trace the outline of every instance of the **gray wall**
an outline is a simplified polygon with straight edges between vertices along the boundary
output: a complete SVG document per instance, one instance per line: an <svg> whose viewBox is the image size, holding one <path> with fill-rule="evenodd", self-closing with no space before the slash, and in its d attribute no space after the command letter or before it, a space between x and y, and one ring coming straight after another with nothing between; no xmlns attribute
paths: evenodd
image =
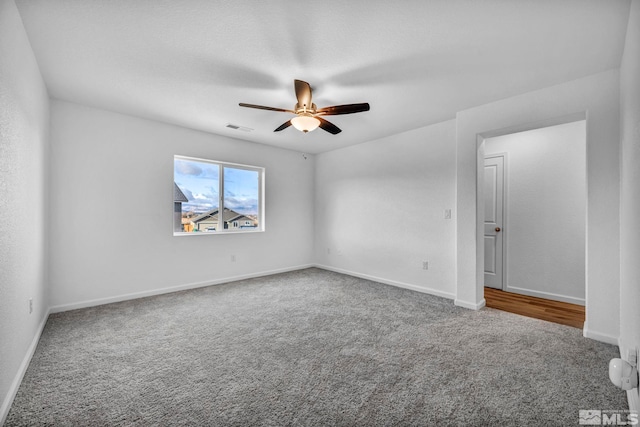
<svg viewBox="0 0 640 427"><path fill-rule="evenodd" d="M455 297L455 220L443 218L445 209L455 210L455 122L452 120L354 146L317 155L316 193L316 262L327 268L451 298ZM429 270L423 270L423 261L429 261Z"/></svg>
<svg viewBox="0 0 640 427"><path fill-rule="evenodd" d="M620 89L621 99L621 212L621 263L620 316L620 346L626 358L626 349L640 349L640 196L640 0L633 0L627 31L626 44L620 71L621 83ZM636 410L640 410L640 403L636 392L635 396Z"/></svg>
<svg viewBox="0 0 640 427"><path fill-rule="evenodd" d="M47 170L49 118L49 105L48 96L20 17L13 0L0 0L0 285L0 406L0 425L5 417L31 353L34 349L48 309L47 294ZM33 299L33 313L29 313L29 298Z"/></svg>
<svg viewBox="0 0 640 427"><path fill-rule="evenodd" d="M295 268L312 264L314 156L304 158L301 153L210 134L61 101L53 100L51 106L51 138L53 150L51 158L51 188L56 197L51 199L51 304L54 311L106 302ZM175 154L208 159L265 167L266 201L265 232L223 235L212 233L173 237L173 162Z"/></svg>

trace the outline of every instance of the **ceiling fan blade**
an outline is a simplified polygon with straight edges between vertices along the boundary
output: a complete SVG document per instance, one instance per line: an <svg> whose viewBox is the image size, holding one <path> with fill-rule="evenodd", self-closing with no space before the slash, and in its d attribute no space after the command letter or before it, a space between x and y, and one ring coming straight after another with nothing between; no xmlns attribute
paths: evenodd
<svg viewBox="0 0 640 427"><path fill-rule="evenodd" d="M339 128L335 125L329 122L321 117L316 117L320 122L320 123L319 127L328 132L334 135L335 135L341 132L341 129Z"/></svg>
<svg viewBox="0 0 640 427"><path fill-rule="evenodd" d="M298 101L298 108L302 108L306 107L309 110L312 106L312 91L310 86L307 82L299 80L294 80L294 85L295 89L296 97Z"/></svg>
<svg viewBox="0 0 640 427"><path fill-rule="evenodd" d="M348 104L321 108L317 110L317 115L338 115L349 114L368 111L371 109L368 103L358 103L356 104Z"/></svg>
<svg viewBox="0 0 640 427"><path fill-rule="evenodd" d="M274 130L274 132L278 132L283 130L287 128L292 125L291 120L288 121L284 123L280 126Z"/></svg>
<svg viewBox="0 0 640 427"><path fill-rule="evenodd" d="M253 104L239 103L239 106L244 107L259 109L273 111L282 112L286 112L295 114L295 112L291 110L277 108L265 106L257 105Z"/></svg>

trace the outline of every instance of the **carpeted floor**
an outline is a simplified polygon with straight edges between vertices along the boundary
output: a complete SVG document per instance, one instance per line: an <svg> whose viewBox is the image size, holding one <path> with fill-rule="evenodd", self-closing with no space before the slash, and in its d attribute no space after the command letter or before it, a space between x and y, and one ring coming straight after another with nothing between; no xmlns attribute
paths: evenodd
<svg viewBox="0 0 640 427"><path fill-rule="evenodd" d="M317 269L311 269L51 315L7 419L6 425L98 426L197 425L231 426L410 425L498 425L567 426L578 425L579 409L627 409L626 394L610 384L607 373L608 359L618 356L618 348L581 337L581 330L490 309L472 311L454 306L452 301Z"/></svg>

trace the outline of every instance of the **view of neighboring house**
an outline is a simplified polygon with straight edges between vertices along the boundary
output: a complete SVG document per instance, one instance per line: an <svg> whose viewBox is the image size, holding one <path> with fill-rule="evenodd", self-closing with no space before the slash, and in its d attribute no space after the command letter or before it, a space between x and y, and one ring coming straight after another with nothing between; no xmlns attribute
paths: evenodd
<svg viewBox="0 0 640 427"><path fill-rule="evenodd" d="M182 227L181 231L184 232L193 232L194 230L194 226L192 220L193 217L197 216L196 214L192 212L185 213L183 213L182 220Z"/></svg>
<svg viewBox="0 0 640 427"><path fill-rule="evenodd" d="M182 220L182 203L188 202L188 199L175 182L174 183L174 231L179 232L183 231Z"/></svg>
<svg viewBox="0 0 640 427"><path fill-rule="evenodd" d="M193 226L193 231L200 231L211 232L220 230L219 208L214 208L194 218L190 221ZM253 228L257 226L257 221L249 216L244 215L227 208L224 208L222 219L224 229L234 229Z"/></svg>
<svg viewBox="0 0 640 427"><path fill-rule="evenodd" d="M200 214L192 212L183 212L182 204L189 202L188 198L174 181L174 232L212 232L220 230L219 208L212 209ZM257 216L251 215L244 215L230 209L224 207L223 220L223 229L241 229L254 228L258 226Z"/></svg>

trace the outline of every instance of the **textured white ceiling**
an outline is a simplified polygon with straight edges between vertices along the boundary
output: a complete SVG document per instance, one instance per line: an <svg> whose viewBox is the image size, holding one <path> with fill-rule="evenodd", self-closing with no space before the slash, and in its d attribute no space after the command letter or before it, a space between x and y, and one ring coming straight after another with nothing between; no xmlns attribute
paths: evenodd
<svg viewBox="0 0 640 427"><path fill-rule="evenodd" d="M629 8L629 0L447 0L395 1L349 0L333 1L165 0L16 0L42 73L52 97L257 142L312 153L339 148L453 118L457 111L620 66ZM335 136L320 130L305 135L292 128L274 134L273 130L290 118L290 114L242 108L237 103L243 102L290 109L295 105L293 78L310 82L317 107L369 101L372 111L358 114L326 117L344 131ZM253 128L252 133L225 128L228 123Z"/></svg>

